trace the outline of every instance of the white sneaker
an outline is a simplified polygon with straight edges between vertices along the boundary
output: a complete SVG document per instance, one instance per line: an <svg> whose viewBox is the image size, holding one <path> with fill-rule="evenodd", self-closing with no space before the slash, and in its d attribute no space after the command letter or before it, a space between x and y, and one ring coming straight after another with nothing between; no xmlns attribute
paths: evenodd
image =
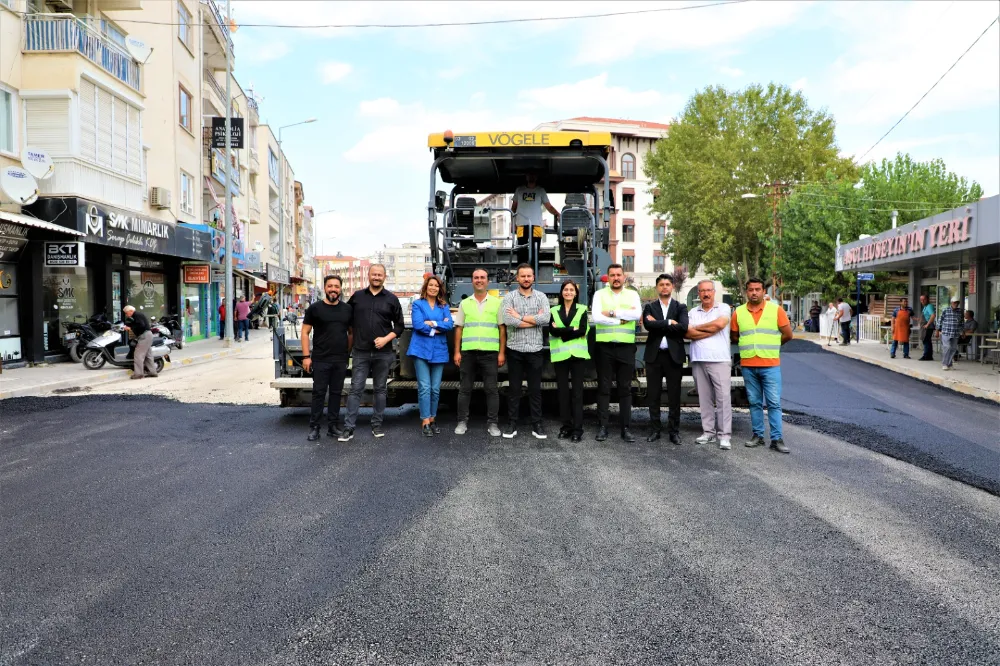
<svg viewBox="0 0 1000 666"><path fill-rule="evenodd" d="M467 423L464 421L460 421L456 426L454 433L457 435L462 435L466 434L467 430Z"/></svg>
<svg viewBox="0 0 1000 666"><path fill-rule="evenodd" d="M498 425L494 423L490 423L488 426L488 434L493 437L500 437L502 433Z"/></svg>
<svg viewBox="0 0 1000 666"><path fill-rule="evenodd" d="M949 366L943 365L942 368L943 371L950 371L951 369Z"/></svg>
<svg viewBox="0 0 1000 666"><path fill-rule="evenodd" d="M723 450L731 450L731 444L730 440L726 439L719 439L719 448Z"/></svg>
<svg viewBox="0 0 1000 666"><path fill-rule="evenodd" d="M717 438L713 435L707 434L703 434L703 435L695 439L695 442L699 444L705 444L717 442Z"/></svg>

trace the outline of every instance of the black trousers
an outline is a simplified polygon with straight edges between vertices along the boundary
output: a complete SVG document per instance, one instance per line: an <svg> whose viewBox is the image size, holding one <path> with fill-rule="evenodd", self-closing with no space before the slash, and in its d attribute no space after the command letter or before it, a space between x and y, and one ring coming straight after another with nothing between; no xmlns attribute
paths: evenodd
<svg viewBox="0 0 1000 666"><path fill-rule="evenodd" d="M487 417L488 423L496 424L498 420L499 409L498 374L498 351L471 350L461 352L460 378L461 382L458 400L458 421L465 421L469 419L471 398L477 371L482 378L487 401Z"/></svg>
<svg viewBox="0 0 1000 666"><path fill-rule="evenodd" d="M841 333L841 344L850 344L851 336L851 321L847 320L846 322L840 322Z"/></svg>
<svg viewBox="0 0 1000 666"><path fill-rule="evenodd" d="M517 259L518 263L530 263L534 266L537 261L541 245L542 238L532 235L531 240L531 248L528 247L523 238L517 238L517 244L525 243L524 247L518 248L517 253ZM529 262L529 248L531 251L531 256L534 257L535 261ZM530 227L525 233L530 233Z"/></svg>
<svg viewBox="0 0 1000 666"><path fill-rule="evenodd" d="M348 363L346 360L328 362L314 361L312 366L313 386L311 402L310 427L320 427L322 421L324 406L329 391L329 425L331 429L342 423L340 419L340 407Z"/></svg>
<svg viewBox="0 0 1000 666"><path fill-rule="evenodd" d="M933 358L933 346L935 327L929 326L928 328L924 329L921 337L922 345L922 358L932 360Z"/></svg>
<svg viewBox="0 0 1000 666"><path fill-rule="evenodd" d="M632 401L631 394L631 382L634 374L636 349L634 344L605 342L596 344L599 349L598 370L598 410L600 427L607 427L609 420L609 409L612 379L616 382L618 389L618 399L622 429L630 426Z"/></svg>
<svg viewBox="0 0 1000 666"><path fill-rule="evenodd" d="M680 418L680 399L682 372L682 365L677 364L667 350L662 350L657 353L655 361L646 363L647 390L651 429L657 430L661 429L660 413L661 409L662 381L666 376L668 396L668 410L667 433L678 433Z"/></svg>
<svg viewBox="0 0 1000 666"><path fill-rule="evenodd" d="M537 352L522 352L507 348L506 352L509 385L508 390L508 416L510 425L516 426L519 420L520 404L522 393L522 379L527 378L532 425L543 421L542 406L541 378L544 365L544 349Z"/></svg>
<svg viewBox="0 0 1000 666"><path fill-rule="evenodd" d="M572 430L574 434L583 435L583 389L584 375L587 362L583 359L575 357L570 358L553 364L557 378L560 409L560 417L563 427Z"/></svg>

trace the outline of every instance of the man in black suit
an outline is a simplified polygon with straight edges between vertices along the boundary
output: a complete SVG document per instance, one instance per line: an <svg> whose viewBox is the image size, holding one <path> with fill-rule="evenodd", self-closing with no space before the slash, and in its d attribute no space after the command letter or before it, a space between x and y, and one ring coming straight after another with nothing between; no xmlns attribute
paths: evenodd
<svg viewBox="0 0 1000 666"><path fill-rule="evenodd" d="M642 322L648 333L644 351L650 419L652 430L646 440L651 442L661 439L660 408L663 376L667 378L668 404L669 410L667 428L670 441L678 446L681 442L679 435L681 379L685 355L684 337L688 327L688 313L686 305L672 298L673 283L670 275L662 274L657 277L656 286L659 298L644 307Z"/></svg>

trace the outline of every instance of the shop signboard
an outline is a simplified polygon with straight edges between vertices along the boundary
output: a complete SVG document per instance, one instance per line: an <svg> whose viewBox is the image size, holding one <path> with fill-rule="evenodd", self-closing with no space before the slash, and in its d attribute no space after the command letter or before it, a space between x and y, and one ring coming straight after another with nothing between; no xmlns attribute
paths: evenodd
<svg viewBox="0 0 1000 666"><path fill-rule="evenodd" d="M212 249L211 262L218 264L222 264L225 256L225 233L219 230L212 229ZM233 244L233 266L241 270L246 270L245 245L242 239L234 237L232 242Z"/></svg>
<svg viewBox="0 0 1000 666"><path fill-rule="evenodd" d="M183 282L189 284L210 284L210 266L206 265L183 265Z"/></svg>
<svg viewBox="0 0 1000 666"><path fill-rule="evenodd" d="M254 252L246 252L246 270L256 272L260 272L262 268L261 257L261 253L256 251Z"/></svg>
<svg viewBox="0 0 1000 666"><path fill-rule="evenodd" d="M286 285L290 283L290 275L288 270L279 267L272 264L268 263L266 269L267 281L273 283Z"/></svg>
<svg viewBox="0 0 1000 666"><path fill-rule="evenodd" d="M230 119L230 147L233 149L244 149L244 119L240 117L234 117ZM226 138L225 131L226 117L212 117L212 147L218 149L226 149Z"/></svg>
<svg viewBox="0 0 1000 666"><path fill-rule="evenodd" d="M17 262L22 252L28 241L28 227L11 223L0 221L0 261L9 262Z"/></svg>
<svg viewBox="0 0 1000 666"><path fill-rule="evenodd" d="M212 260L212 235L206 226L204 230L181 224L176 227L176 255L181 257L208 262Z"/></svg>
<svg viewBox="0 0 1000 666"><path fill-rule="evenodd" d="M221 270L217 270L213 269L211 279L213 283L221 284L225 284L225 271Z"/></svg>
<svg viewBox="0 0 1000 666"><path fill-rule="evenodd" d="M50 267L81 267L85 266L85 244L80 242L44 242L44 265Z"/></svg>

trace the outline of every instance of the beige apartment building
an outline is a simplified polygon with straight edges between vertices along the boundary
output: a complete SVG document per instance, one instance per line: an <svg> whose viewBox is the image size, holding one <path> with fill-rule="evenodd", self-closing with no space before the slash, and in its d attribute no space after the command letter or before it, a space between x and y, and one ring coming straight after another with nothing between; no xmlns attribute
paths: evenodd
<svg viewBox="0 0 1000 666"><path fill-rule="evenodd" d="M11 361L57 358L62 354L62 324L71 318L103 311L115 318L128 303L154 317L176 312L183 318L188 340L219 334L216 309L225 296L221 278L226 263L234 264L236 297L267 288L269 272L277 291L287 291L288 271L283 276L275 256L251 266L253 236L263 237L262 250L276 249L277 217L264 221L261 206L279 186L257 182L260 168L259 138L264 134L264 151L281 155L268 129L259 125L257 101L232 78L231 116L244 120L244 147L227 163L224 151L212 147L212 119L225 116L226 53L235 64L231 30L216 0L0 0L0 169L17 165L30 153L46 151L55 164L51 177L38 183L39 200L23 207L0 198L0 265L22 285L42 284L41 303L27 292L0 288L0 357ZM283 155L275 158L286 169L286 267L295 264L296 203L292 171ZM231 190L235 217L233 257L224 256L225 189ZM57 264L45 257L57 245L71 250L72 258Z"/></svg>
<svg viewBox="0 0 1000 666"><path fill-rule="evenodd" d="M418 295L422 285L425 273L431 272L432 268L429 242L421 243L404 243L399 247L386 247L369 257L370 263L383 263L386 268L386 278L385 287L400 297Z"/></svg>

